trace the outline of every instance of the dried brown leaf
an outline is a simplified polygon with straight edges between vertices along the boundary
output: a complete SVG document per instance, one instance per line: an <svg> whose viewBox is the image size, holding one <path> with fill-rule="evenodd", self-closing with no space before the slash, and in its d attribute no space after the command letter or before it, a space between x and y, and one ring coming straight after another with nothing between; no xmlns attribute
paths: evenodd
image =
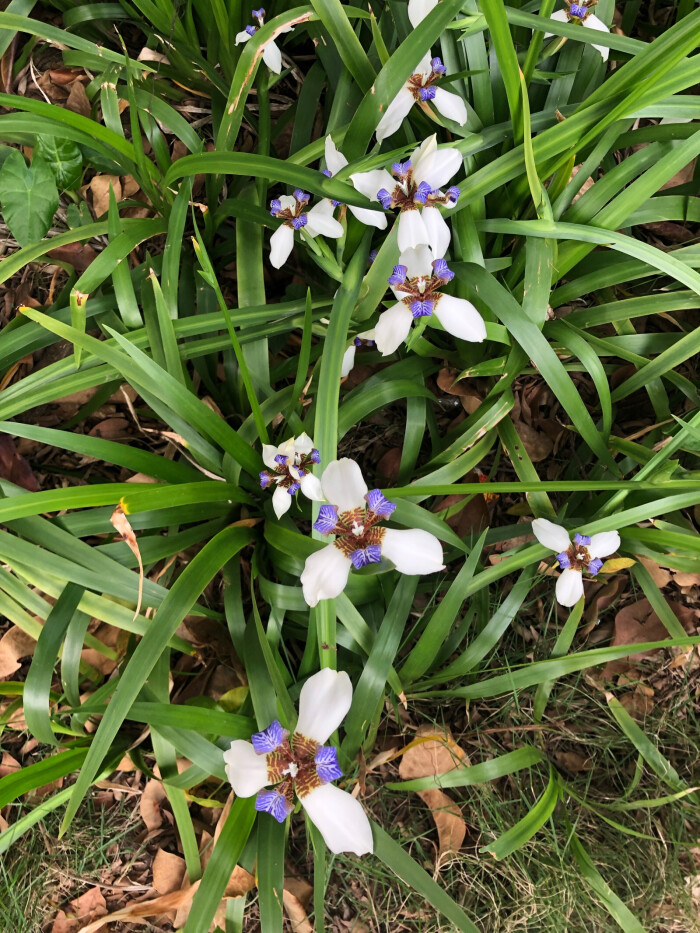
<svg viewBox="0 0 700 933"><path fill-rule="evenodd" d="M466 834L466 824L462 816L460 808L449 796L439 789L428 789L417 794L429 807L438 832L438 854L436 862L436 870L447 859L459 852Z"/></svg>
<svg viewBox="0 0 700 933"><path fill-rule="evenodd" d="M0 639L0 679L4 679L15 673L21 666L21 659L32 656L36 645L36 640L17 626L12 626Z"/></svg>
<svg viewBox="0 0 700 933"><path fill-rule="evenodd" d="M153 879L153 886L159 894L168 894L181 888L186 868L184 859L177 855L158 848L152 865Z"/></svg>
<svg viewBox="0 0 700 933"><path fill-rule="evenodd" d="M399 768L400 777L404 780L444 774L468 763L466 754L448 733L440 732L436 727L420 726L416 733L416 739L408 745L402 757Z"/></svg>
<svg viewBox="0 0 700 933"><path fill-rule="evenodd" d="M107 214L109 206L109 197L110 187L114 190L115 199L118 203L122 198L122 191L120 179L116 176L104 175L97 175L91 181L89 186L92 193L93 210L97 219Z"/></svg>
<svg viewBox="0 0 700 933"><path fill-rule="evenodd" d="M285 887L283 891L283 905L290 922L292 930L296 933L313 933L313 927L309 921L305 910L298 898Z"/></svg>
<svg viewBox="0 0 700 933"><path fill-rule="evenodd" d="M137 540L134 532L120 504L115 509L110 518L110 522L121 535L132 552L137 559L139 568L139 584L137 604L134 614L134 620L138 617L140 611L142 600L144 576L144 570L141 556Z"/></svg>
<svg viewBox="0 0 700 933"><path fill-rule="evenodd" d="M166 797L166 793L162 783L154 779L150 779L147 783L142 793L139 805L140 814L149 832L159 828L162 824L163 820L160 804Z"/></svg>
<svg viewBox="0 0 700 933"><path fill-rule="evenodd" d="M79 80L75 80L70 86L70 92L65 104L66 109L79 114L85 117L89 117L91 113L91 104L83 85Z"/></svg>

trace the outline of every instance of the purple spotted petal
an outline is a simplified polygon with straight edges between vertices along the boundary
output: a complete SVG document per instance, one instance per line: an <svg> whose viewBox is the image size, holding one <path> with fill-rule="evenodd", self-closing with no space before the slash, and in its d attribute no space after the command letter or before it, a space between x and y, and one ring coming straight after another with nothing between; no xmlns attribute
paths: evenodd
<svg viewBox="0 0 700 933"><path fill-rule="evenodd" d="M396 504L391 502L385 498L380 489L371 489L365 497L371 510L376 514L383 518L387 518L393 513L396 508Z"/></svg>
<svg viewBox="0 0 700 933"><path fill-rule="evenodd" d="M257 754L261 755L276 750L283 743L287 733L277 720L274 720L264 731L251 735L251 742Z"/></svg>
<svg viewBox="0 0 700 933"><path fill-rule="evenodd" d="M444 282L448 282L452 280L455 274L450 270L445 259L441 257L440 259L434 260L432 264L433 270L435 275Z"/></svg>
<svg viewBox="0 0 700 933"><path fill-rule="evenodd" d="M431 68L434 73L443 75L446 74L447 69L443 64L441 59L438 57L434 57L431 61Z"/></svg>
<svg viewBox="0 0 700 933"><path fill-rule="evenodd" d="M292 220L292 225L295 230L298 230L304 227L308 223L308 218L306 214L302 214Z"/></svg>
<svg viewBox="0 0 700 933"><path fill-rule="evenodd" d="M283 823L292 811L293 807L289 802L284 795L274 790L264 790L259 792L256 798L255 805L256 811L270 813L279 823Z"/></svg>
<svg viewBox="0 0 700 933"><path fill-rule="evenodd" d="M591 541L590 536L577 533L574 538L574 544L577 546L586 546L590 545Z"/></svg>
<svg viewBox="0 0 700 933"><path fill-rule="evenodd" d="M309 455L310 460L316 464L320 463L321 458L318 449L313 448Z"/></svg>
<svg viewBox="0 0 700 933"><path fill-rule="evenodd" d="M318 776L325 783L338 779L344 775L338 764L337 759L337 748L330 746L324 746L318 749L314 759Z"/></svg>
<svg viewBox="0 0 700 933"><path fill-rule="evenodd" d="M279 454L274 457L275 462L283 466L286 465L287 461L288 461L288 457L284 455Z"/></svg>
<svg viewBox="0 0 700 933"><path fill-rule="evenodd" d="M460 194L460 190L458 186L452 186L446 190L446 196L450 202L455 203L458 199Z"/></svg>
<svg viewBox="0 0 700 933"><path fill-rule="evenodd" d="M396 286L403 284L405 282L407 275L407 267L404 265L394 265L392 274L387 280L389 285Z"/></svg>
<svg viewBox="0 0 700 933"><path fill-rule="evenodd" d="M331 171L327 169L323 169L322 171L321 169L322 174L327 177L331 179L332 175Z"/></svg>
<svg viewBox="0 0 700 933"><path fill-rule="evenodd" d="M257 10L253 9L252 12L252 16L257 19L263 18L265 15L265 8L261 8Z"/></svg>
<svg viewBox="0 0 700 933"><path fill-rule="evenodd" d="M371 264L375 261L378 255L378 250L374 249L370 251L368 258L368 262Z"/></svg>
<svg viewBox="0 0 700 933"><path fill-rule="evenodd" d="M559 564L562 569L567 569L571 567L569 556L564 552L557 554L557 560Z"/></svg>
<svg viewBox="0 0 700 933"><path fill-rule="evenodd" d="M288 487L288 491L289 495L295 495L301 487L300 482L294 482ZM300 474L304 471L298 471Z"/></svg>
<svg viewBox="0 0 700 933"><path fill-rule="evenodd" d="M252 37L255 33L257 31L257 27L256 27L252 25L247 25L245 28L245 32L250 36Z"/></svg>
<svg viewBox="0 0 700 933"><path fill-rule="evenodd" d="M568 12L570 16L582 19L585 18L588 12L588 8L584 5L572 3Z"/></svg>
<svg viewBox="0 0 700 933"><path fill-rule="evenodd" d="M359 337L355 337L353 341L354 347L358 348L362 346L362 341Z"/></svg>
<svg viewBox="0 0 700 933"><path fill-rule="evenodd" d="M401 162L393 163L391 167L391 173L396 176L400 178L405 176L412 168L411 162L412 161L408 160L402 164Z"/></svg>
<svg viewBox="0 0 700 933"><path fill-rule="evenodd" d="M274 217L278 216L282 209L281 203L279 199L273 199L270 203L270 214Z"/></svg>
<svg viewBox="0 0 700 933"><path fill-rule="evenodd" d="M416 299L411 304L410 308L414 319L425 316L432 316L434 304L431 300L420 300Z"/></svg>
<svg viewBox="0 0 700 933"><path fill-rule="evenodd" d="M377 193L377 200L381 203L383 208L386 210L390 209L392 205L392 198L390 194L386 189L382 188Z"/></svg>
<svg viewBox="0 0 700 933"><path fill-rule="evenodd" d="M355 568L359 569L371 563L379 563L381 560L381 548L377 545L370 545L363 549L357 549L349 556Z"/></svg>
<svg viewBox="0 0 700 933"><path fill-rule="evenodd" d="M603 560L596 558L589 562L587 568L589 573L593 575L597 575L600 571L603 565Z"/></svg>
<svg viewBox="0 0 700 933"><path fill-rule="evenodd" d="M310 195L301 189L295 189L293 193L294 198L300 203L307 203L310 199Z"/></svg>
<svg viewBox="0 0 700 933"><path fill-rule="evenodd" d="M268 487L274 478L268 473L263 471L259 473L260 486L264 489Z"/></svg>
<svg viewBox="0 0 700 933"><path fill-rule="evenodd" d="M422 204L425 204L432 191L431 187L428 183L424 181L419 186L413 197L414 202Z"/></svg>
<svg viewBox="0 0 700 933"><path fill-rule="evenodd" d="M313 524L313 529L325 535L332 533L336 526L338 521L338 515L336 507L332 505L322 505L319 510L319 514L317 519Z"/></svg>
<svg viewBox="0 0 700 933"><path fill-rule="evenodd" d="M419 94L420 97L423 102L434 99L436 95L436 88L431 86L420 89Z"/></svg>

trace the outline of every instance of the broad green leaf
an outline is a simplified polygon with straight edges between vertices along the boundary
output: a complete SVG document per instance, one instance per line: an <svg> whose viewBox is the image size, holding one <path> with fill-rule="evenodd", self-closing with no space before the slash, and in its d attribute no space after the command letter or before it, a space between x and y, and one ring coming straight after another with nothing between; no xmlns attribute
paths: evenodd
<svg viewBox="0 0 700 933"><path fill-rule="evenodd" d="M42 238L49 229L58 205L59 198L55 180L49 164L39 155L35 155L31 165L27 165L22 154L18 151L6 158L0 170L0 204L5 221L13 236L21 246L27 246Z"/></svg>

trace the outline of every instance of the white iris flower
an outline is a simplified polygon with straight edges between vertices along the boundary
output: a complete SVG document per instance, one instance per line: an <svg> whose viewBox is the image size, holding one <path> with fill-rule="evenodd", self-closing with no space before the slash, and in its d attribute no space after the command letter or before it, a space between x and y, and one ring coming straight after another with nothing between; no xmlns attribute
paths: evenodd
<svg viewBox="0 0 700 933"><path fill-rule="evenodd" d="M282 69L282 55L281 51L275 42L272 40L264 45L262 57L264 62L270 70L279 75ZM263 7L257 10L252 10L252 17L258 21L258 26L249 25L242 31L237 34L235 40L235 46L247 41L254 35L258 28L264 26L265 11ZM290 26L280 30L283 32L291 32L294 28Z"/></svg>
<svg viewBox="0 0 700 933"><path fill-rule="evenodd" d="M325 138L325 160L327 168L323 172L328 178L336 174L343 168L348 165L348 160L336 147L330 135ZM380 212L348 205L350 212L361 222L366 225L375 227L382 230L387 226L387 217ZM338 206L339 202L331 201L332 206Z"/></svg>
<svg viewBox="0 0 700 933"><path fill-rule="evenodd" d="M435 572L444 569L442 546L435 536L421 529L399 530L377 526L379 522L390 518L396 507L377 489L369 490L355 461L344 458L329 463L320 480L325 499L332 504L321 506L314 529L327 536L333 534L334 542L307 557L301 577L304 599L313 608L321 599L336 598L345 588L351 567L359 568L388 558L400 573L412 575Z"/></svg>
<svg viewBox="0 0 700 933"><path fill-rule="evenodd" d="M451 237L449 229L437 205L453 208L459 196L459 187L449 187L444 193L440 190L463 166L463 157L456 148L437 148L436 136L432 135L417 148L406 162L392 164L390 173L385 168L350 175L353 185L371 200L379 201L386 210L399 209L398 244L400 252L423 245L429 246L435 258L443 258L448 248Z"/></svg>
<svg viewBox="0 0 700 933"><path fill-rule="evenodd" d="M583 0L579 3L569 0L565 0L568 9L558 10L552 14L551 19L560 22L578 25L609 33L609 27L592 12L592 8L597 4L597 0ZM609 56L609 49L604 46L592 45L601 54L603 61L607 61ZM552 33L546 33L545 38L550 37Z"/></svg>
<svg viewBox="0 0 700 933"><path fill-rule="evenodd" d="M310 195L297 188L292 196L284 195L270 202L270 215L283 220L283 224L272 235L270 241L270 263L277 269L282 267L291 253L294 243L294 231L304 229L313 238L320 234L333 238L340 238L344 232L342 225L332 217L334 206L329 199L324 199L309 210L306 210Z"/></svg>
<svg viewBox="0 0 700 933"><path fill-rule="evenodd" d="M371 827L362 805L349 793L329 783L343 776L337 761L337 748L323 745L341 723L351 706L352 686L347 673L324 669L308 679L302 688L299 701L299 716L295 732L291 736L276 719L262 732L254 734L251 742L236 739L224 754L227 776L236 795L243 798L257 794L255 810L269 813L281 823L293 812L296 795L332 853L352 852L359 856L374 851Z"/></svg>
<svg viewBox="0 0 700 933"><path fill-rule="evenodd" d="M437 110L447 119L463 125L467 122L467 108L462 98L455 94L434 86L435 82L445 75L447 70L439 57L432 57L432 53L428 52L418 65L415 71L408 79L395 98L389 105L376 130L377 141L382 141L397 131L415 103L424 104L431 100Z"/></svg>
<svg viewBox="0 0 700 933"><path fill-rule="evenodd" d="M305 432L297 438L293 437L278 446L263 444L262 459L270 472L264 471L259 474L260 484L263 489L273 485L275 489L272 499L272 504L277 518L281 518L290 508L293 496L300 490L308 498L314 501L324 501L320 481L312 472L313 466L320 462L319 451L313 447L313 442Z"/></svg>
<svg viewBox="0 0 700 933"><path fill-rule="evenodd" d="M477 309L467 300L444 294L441 289L455 277L444 259L434 259L429 247L420 246L415 249L408 249L401 254L399 265L395 266L388 282L399 303L381 314L375 329L375 341L382 355L392 354L407 337L413 320L435 316L445 330L454 336L472 342L482 342L486 336L485 324Z"/></svg>
<svg viewBox="0 0 700 933"><path fill-rule="evenodd" d="M562 572L557 580L555 591L557 601L566 608L576 604L584 592L582 574L584 570L595 577L603 565L603 558L613 554L620 547L620 537L618 531L602 532L591 536L576 533L572 542L567 531L562 527L546 519L535 519L532 524L532 530L540 543L555 552Z"/></svg>

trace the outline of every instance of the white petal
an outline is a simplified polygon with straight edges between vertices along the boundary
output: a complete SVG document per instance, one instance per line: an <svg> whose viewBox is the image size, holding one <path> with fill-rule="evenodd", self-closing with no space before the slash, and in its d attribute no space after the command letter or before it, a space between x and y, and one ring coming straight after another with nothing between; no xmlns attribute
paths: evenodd
<svg viewBox="0 0 700 933"><path fill-rule="evenodd" d="M284 224L272 233L270 240L270 262L273 267L278 269L282 267L291 254L294 244L294 234L293 229Z"/></svg>
<svg viewBox="0 0 700 933"><path fill-rule="evenodd" d="M239 740L231 741L230 748L223 754L225 765L226 775L237 797L251 797L268 784L267 767L267 756L257 754L250 742Z"/></svg>
<svg viewBox="0 0 700 933"><path fill-rule="evenodd" d="M377 192L383 188L392 191L395 186L395 181L389 172L385 169L377 169L369 171L351 174L350 179L356 189L362 193L372 201L377 201Z"/></svg>
<svg viewBox="0 0 700 933"><path fill-rule="evenodd" d="M456 337L471 342L482 342L486 337L486 329L483 319L475 307L467 300L443 294L438 302L434 313L446 331Z"/></svg>
<svg viewBox="0 0 700 933"><path fill-rule="evenodd" d="M445 148L426 153L421 158L415 170L414 175L417 185L426 180L433 190L442 188L459 170L463 164L463 156L457 149Z"/></svg>
<svg viewBox="0 0 700 933"><path fill-rule="evenodd" d="M341 224L332 217L334 207L330 200L324 199L307 212L307 224L305 227L306 232L313 237L322 234L327 237L336 238L343 236L344 230Z"/></svg>
<svg viewBox="0 0 700 933"><path fill-rule="evenodd" d="M235 41L236 46L241 43L248 41L252 36L244 30L236 34Z"/></svg>
<svg viewBox="0 0 700 933"><path fill-rule="evenodd" d="M356 349L354 343L345 351L341 365L341 378L346 377L351 371L354 365Z"/></svg>
<svg viewBox="0 0 700 933"><path fill-rule="evenodd" d="M608 33L610 32L609 27L594 14L589 14L584 21L584 26ZM594 45L593 47L601 54L603 61L607 61L609 56L609 48L604 46Z"/></svg>
<svg viewBox="0 0 700 933"><path fill-rule="evenodd" d="M462 98L456 94L447 91L441 88L437 88L433 102L437 110L447 119L455 122L461 126L465 124L467 120L467 110L466 105Z"/></svg>
<svg viewBox="0 0 700 933"><path fill-rule="evenodd" d="M281 518L290 509L292 502L292 497L287 490L287 489L282 486L278 485L275 490L272 497L272 503L277 519Z"/></svg>
<svg viewBox="0 0 700 933"><path fill-rule="evenodd" d="M566 552L569 548L571 543L569 533L562 527L548 520L539 518L532 521L532 530L540 544L550 549L556 553Z"/></svg>
<svg viewBox="0 0 700 933"><path fill-rule="evenodd" d="M262 451L262 457L263 461L268 468L273 470L278 466L274 459L278 453L278 449L275 445L263 444Z"/></svg>
<svg viewBox="0 0 700 933"><path fill-rule="evenodd" d="M264 62L270 70L277 74L281 73L282 67L282 55L281 51L274 41L270 40L264 47L262 57Z"/></svg>
<svg viewBox="0 0 700 933"><path fill-rule="evenodd" d="M320 599L334 598L342 592L346 584L352 563L334 545L330 544L306 558L305 565L301 577L304 599L310 607L316 606Z"/></svg>
<svg viewBox="0 0 700 933"><path fill-rule="evenodd" d="M430 533L420 529L397 530L390 528L386 528L381 546L382 556L392 561L399 572L410 575L432 573L444 569L442 545L438 539Z"/></svg>
<svg viewBox="0 0 700 933"><path fill-rule="evenodd" d="M557 22L568 23L568 18L567 11L562 9L557 11L551 15L550 19L557 21ZM552 33L545 32L543 38L546 39L552 37Z"/></svg>
<svg viewBox="0 0 700 933"><path fill-rule="evenodd" d="M417 247L423 244L429 244L428 232L421 216L421 211L413 209L404 211L400 213L398 221L398 243L399 251L403 252L408 249Z"/></svg>
<svg viewBox="0 0 700 933"><path fill-rule="evenodd" d="M375 329L370 329L370 330L363 332L358 333L358 338L366 340L375 340Z"/></svg>
<svg viewBox="0 0 700 933"><path fill-rule="evenodd" d="M290 462L293 462L295 450L295 440L293 436L278 446L277 451L278 454L289 458Z"/></svg>
<svg viewBox="0 0 700 933"><path fill-rule="evenodd" d="M301 803L310 819L320 832L329 850L335 854L351 852L359 856L373 852L373 841L370 823L362 805L351 795L332 784L323 784L301 799Z"/></svg>
<svg viewBox="0 0 700 933"><path fill-rule="evenodd" d="M401 253L399 259L400 264L406 266L409 279L412 277L429 276L432 274L432 264L434 257L430 249L427 245L423 244L415 248L410 248Z"/></svg>
<svg viewBox="0 0 700 933"><path fill-rule="evenodd" d="M440 211L437 207L428 206L423 208L421 212L422 221L426 230L427 240L435 259L444 257L449 247L451 239L450 229Z"/></svg>
<svg viewBox="0 0 700 933"><path fill-rule="evenodd" d="M379 142L392 135L400 128L404 120L410 111L415 101L412 93L405 85L390 103L382 117L376 129L376 135Z"/></svg>
<svg viewBox="0 0 700 933"><path fill-rule="evenodd" d="M344 156L337 148L330 135L327 135L325 139L325 160L327 169L334 175L347 165L348 161Z"/></svg>
<svg viewBox="0 0 700 933"><path fill-rule="evenodd" d="M428 15L437 4L438 0L409 0L408 5L408 13L409 19L414 28L418 26L421 21Z"/></svg>
<svg viewBox="0 0 700 933"><path fill-rule="evenodd" d="M320 481L318 477L311 473L306 473L300 480L301 491L306 497L314 501L324 502L324 497Z"/></svg>
<svg viewBox="0 0 700 933"><path fill-rule="evenodd" d="M369 490L364 480L359 466L355 461L348 458L341 459L330 462L324 471L321 480L323 491L328 502L336 507L340 513L358 508L362 508L367 504L364 498Z"/></svg>
<svg viewBox="0 0 700 933"><path fill-rule="evenodd" d="M406 339L410 330L413 319L410 309L401 302L380 314L375 330L375 340L377 348L384 356L394 353L397 349Z"/></svg>
<svg viewBox="0 0 700 933"><path fill-rule="evenodd" d="M293 213L296 208L297 203L295 198L291 195L281 195L278 200L279 200L282 208L284 209L289 208Z"/></svg>
<svg viewBox="0 0 700 933"><path fill-rule="evenodd" d="M376 211L364 208L360 208L349 205L350 212L363 224L369 226L373 226L381 230L385 229L387 225L387 216L380 211Z"/></svg>
<svg viewBox="0 0 700 933"><path fill-rule="evenodd" d="M429 50L414 69L414 74L420 74L425 77L429 76L432 72L432 60L433 56L431 51Z"/></svg>
<svg viewBox="0 0 700 933"><path fill-rule="evenodd" d="M573 569L565 569L558 578L555 589L557 602L566 607L571 607L575 605L583 594L584 590L582 576L581 572Z"/></svg>
<svg viewBox="0 0 700 933"><path fill-rule="evenodd" d="M620 546L620 534L616 531L598 533L591 536L591 542L587 548L589 555L593 558L601 558L606 557L616 552Z"/></svg>
<svg viewBox="0 0 700 933"><path fill-rule="evenodd" d="M309 738L323 745L339 726L349 711L352 701L352 684L346 672L325 668L309 678L302 687L299 700L299 714L296 731Z"/></svg>
<svg viewBox="0 0 700 933"><path fill-rule="evenodd" d="M303 432L300 436L293 440L294 452L301 454L309 454L313 449L313 442L306 432Z"/></svg>

